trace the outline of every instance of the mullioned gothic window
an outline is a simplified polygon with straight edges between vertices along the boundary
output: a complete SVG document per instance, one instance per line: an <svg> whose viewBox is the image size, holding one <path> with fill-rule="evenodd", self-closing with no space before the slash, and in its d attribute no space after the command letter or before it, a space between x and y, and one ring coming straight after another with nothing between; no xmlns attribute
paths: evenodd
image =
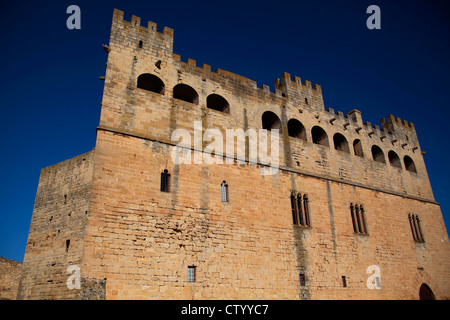
<svg viewBox="0 0 450 320"><path fill-rule="evenodd" d="M350 206L350 210L353 228L355 233L357 234L361 234L368 235L368 233L365 220L365 212L364 208L362 204L360 205L351 203Z"/></svg>
<svg viewBox="0 0 450 320"><path fill-rule="evenodd" d="M309 202L307 194L303 195L292 190L290 200L291 198L291 205L293 221L293 224L301 226L310 227L309 208L308 202Z"/></svg>
<svg viewBox="0 0 450 320"><path fill-rule="evenodd" d="M409 214L408 216L411 229L414 240L414 241L419 242L424 242L424 240L421 228L419 216L413 214Z"/></svg>

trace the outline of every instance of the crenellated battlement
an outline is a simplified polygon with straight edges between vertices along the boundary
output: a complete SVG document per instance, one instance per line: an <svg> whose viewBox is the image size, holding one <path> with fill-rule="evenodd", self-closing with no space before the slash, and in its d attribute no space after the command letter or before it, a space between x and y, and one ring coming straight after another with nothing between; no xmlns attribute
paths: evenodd
<svg viewBox="0 0 450 320"><path fill-rule="evenodd" d="M418 139L413 124L390 115L379 124L364 121L359 110L354 109L347 113L324 106L322 86L285 72L275 81L273 90L266 84L258 85L256 81L241 75L218 68L213 71L210 64L200 63L190 57L182 59L181 55L173 52L173 29L164 27L163 32L158 32L156 23L148 22L146 27L142 27L140 17L132 16L130 22L123 20L124 13L115 9L111 37L106 84L112 90L107 90L102 109L101 127L115 129L150 139L168 142L172 131L179 128L191 130L193 121L202 121L205 128L214 127L224 132L228 129L264 129L279 128L282 134L280 163L287 167L314 174L318 173L336 179L362 183L369 178L375 187L403 190L405 186L397 182L392 186L383 186L383 181L350 173L356 168L366 175L381 176L390 175L386 168L397 174L397 169L403 170L403 179L415 179L410 173L425 172ZM209 105L211 96L224 100L226 105ZM417 165L412 170L404 159L413 159ZM404 192L420 194L420 190L408 190ZM154 81L152 86L144 81Z"/></svg>
<svg viewBox="0 0 450 320"><path fill-rule="evenodd" d="M300 94L305 90L315 90L317 94L321 94L322 93L321 86L317 84L312 85L310 81L306 80L303 83L300 77L296 76L292 79L290 74L285 72L281 75L281 80L276 78L275 83L275 87L280 89L285 88L289 88L290 90L294 90L299 91L299 95Z"/></svg>
<svg viewBox="0 0 450 320"><path fill-rule="evenodd" d="M381 124L383 128L385 128L390 131L395 131L396 129L409 130L412 132L415 132L415 128L414 124L405 120L400 119L399 117L395 117L392 115L388 115L386 120L385 118L381 119Z"/></svg>
<svg viewBox="0 0 450 320"><path fill-rule="evenodd" d="M118 9L114 9L113 18L113 25L120 25L120 24L131 27L138 28L142 31L144 31L150 34L160 34L158 35L169 37L173 39L174 31L170 28L165 26L162 33L157 31L157 24L151 21L147 21L147 27L141 26L141 18L134 15L133 14L130 21L124 20L124 12Z"/></svg>
<svg viewBox="0 0 450 320"><path fill-rule="evenodd" d="M321 87L316 83L313 87L310 81L306 80L302 83L300 77L295 76L293 81L288 73L283 73L281 79L275 79L275 89L271 91L269 86L265 84L258 86L256 81L229 71L218 68L214 71L211 70L211 66L207 64L203 64L199 67L196 60L188 58L183 62L180 55L173 52L173 42L174 30L168 27L164 27L162 33L157 31L157 24L149 20L146 27L141 26L141 18L133 15L130 21L124 20L124 12L114 8L113 23L113 30L116 29L120 31L123 36L124 30L128 35L135 42L137 47L142 46L144 50L148 47L148 39L155 45L167 44L171 51L166 53L176 63L183 67L199 73L209 75L212 77L219 77L231 79L243 87L259 90L274 97L285 97L289 99L312 99L312 95L318 97L320 101L323 101ZM140 40L143 43L139 44ZM122 41L128 39L121 39Z"/></svg>

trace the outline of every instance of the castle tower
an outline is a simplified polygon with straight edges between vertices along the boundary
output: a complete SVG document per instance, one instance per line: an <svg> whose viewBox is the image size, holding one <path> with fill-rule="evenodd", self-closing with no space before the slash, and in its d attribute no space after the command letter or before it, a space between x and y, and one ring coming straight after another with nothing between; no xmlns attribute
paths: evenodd
<svg viewBox="0 0 450 320"><path fill-rule="evenodd" d="M430 290L437 299L450 298L450 252L449 241L439 205L434 198L414 125L390 115L378 125L363 122L361 112L354 110L345 115L324 106L321 87L283 72L272 93L267 85L258 86L254 81L221 69L214 71L206 64L199 65L192 59L182 60L173 50L173 30L165 27L161 33L151 21L144 27L137 16L126 22L121 11L115 9L110 38L101 114L95 149L88 153L42 170L27 245L19 294L20 299L52 298L63 299L419 299L421 290ZM266 147L269 155L279 150L275 165L253 155L253 133L257 134L256 148ZM70 265L79 268L80 288L69 288L67 269ZM224 150L230 133L238 148ZM213 133L218 143L213 145L207 135ZM214 156L213 164L206 160L210 153Z"/></svg>

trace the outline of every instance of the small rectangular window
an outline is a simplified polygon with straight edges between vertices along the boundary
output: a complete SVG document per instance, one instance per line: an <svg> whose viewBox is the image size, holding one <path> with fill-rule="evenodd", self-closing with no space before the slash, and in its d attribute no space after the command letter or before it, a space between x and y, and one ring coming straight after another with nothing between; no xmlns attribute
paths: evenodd
<svg viewBox="0 0 450 320"><path fill-rule="evenodd" d="M299 275L300 282L300 286L305 286L306 284L306 280L305 273L304 275L303 273Z"/></svg>
<svg viewBox="0 0 450 320"><path fill-rule="evenodd" d="M66 252L68 252L70 244L70 239L67 239L66 242Z"/></svg>
<svg viewBox="0 0 450 320"><path fill-rule="evenodd" d="M195 282L196 280L196 266L188 266L188 282Z"/></svg>
<svg viewBox="0 0 450 320"><path fill-rule="evenodd" d="M169 192L170 174L169 174L167 169L165 169L161 174L161 186L160 191L165 192Z"/></svg>
<svg viewBox="0 0 450 320"><path fill-rule="evenodd" d="M347 287L347 283L346 276L342 276L342 283L343 287Z"/></svg>

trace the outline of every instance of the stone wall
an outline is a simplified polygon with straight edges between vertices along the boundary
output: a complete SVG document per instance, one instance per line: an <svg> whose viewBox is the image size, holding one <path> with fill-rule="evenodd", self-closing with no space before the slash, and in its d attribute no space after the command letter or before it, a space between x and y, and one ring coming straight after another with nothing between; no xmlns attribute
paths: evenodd
<svg viewBox="0 0 450 320"><path fill-rule="evenodd" d="M192 59L182 62L179 55L173 53L173 29L167 28L160 34L152 21L142 28L138 16L124 22L122 12L115 9L112 25L101 115L95 151L42 170L30 231L19 298L115 299L418 299L420 285L425 282L439 299L450 298L450 245L439 205L435 202L414 125L389 115L379 126L363 122L360 111L354 110L345 115L324 106L321 87L285 73L275 81L275 92L270 92L264 84L259 89L254 81L220 69L214 72L205 63L200 69ZM182 128L192 139L183 146L193 160L204 157L203 151L210 145L201 136L208 129L218 129L225 147L227 129L258 130L266 126L262 120L265 112L272 112L280 130L279 170L275 174L266 175L268 168L259 161L250 161L247 140L242 161L237 161L239 149L227 155L231 164L181 163L174 162L174 148L180 141L172 139L172 134ZM294 225L290 197L293 192L308 195L310 225L304 226ZM81 289L67 290L65 269L74 263L81 268ZM364 205L366 233L354 232L351 211L352 204ZM145 74L156 76L163 82L163 89L156 93L137 86L139 76ZM190 102L174 97L174 88L179 84L189 85L199 96ZM425 241L414 241L408 217L412 214L419 216ZM376 266L380 271L381 289L369 289L367 284L369 266ZM210 94L221 95L229 104L226 113L207 106ZM169 192L161 191L161 174L166 169L170 175ZM292 133L292 120L299 120L305 131L297 135ZM229 201L221 201L221 183L227 182ZM319 145L314 132L318 126L327 134ZM195 282L188 279L188 268L195 268ZM218 159L225 159L222 150L213 150ZM382 153L373 157L373 146L378 146ZM200 133L195 128L195 123L200 124ZM409 158L414 162L415 168L411 168Z"/></svg>
<svg viewBox="0 0 450 320"><path fill-rule="evenodd" d="M22 270L22 263L20 262L0 257L0 300L4 299L5 300L16 300L21 272Z"/></svg>
<svg viewBox="0 0 450 320"><path fill-rule="evenodd" d="M449 242L440 210L438 205L282 170L274 176L261 176L259 166L243 165L175 165L169 160L172 147L164 144L99 130L95 159L103 168L94 173L90 214L87 221L86 244L83 260L83 276L92 279L106 279L106 299L297 299L301 298L322 299L417 299L421 283L427 283L439 298L449 298ZM292 189L308 194L311 227L293 226L290 202L290 193ZM354 234L349 207L351 202L364 204L368 235ZM408 213L417 213L421 218L425 243L414 242L408 219ZM382 290L367 289L367 267L377 265L381 271ZM171 175L170 192L160 192L160 174L166 167ZM229 187L229 202L221 202L220 185L225 179ZM196 266L196 283L188 282L188 266ZM300 288L299 273L306 274L306 285ZM342 287L342 276L346 277L347 287Z"/></svg>
<svg viewBox="0 0 450 320"><path fill-rule="evenodd" d="M75 298L79 292L67 288L66 282L70 275L66 269L71 265L80 265L84 245L85 219L89 212L89 201L90 187L93 169L93 162L94 150L55 165L42 169L37 191L23 265L23 271L20 283L18 299L46 299Z"/></svg>

